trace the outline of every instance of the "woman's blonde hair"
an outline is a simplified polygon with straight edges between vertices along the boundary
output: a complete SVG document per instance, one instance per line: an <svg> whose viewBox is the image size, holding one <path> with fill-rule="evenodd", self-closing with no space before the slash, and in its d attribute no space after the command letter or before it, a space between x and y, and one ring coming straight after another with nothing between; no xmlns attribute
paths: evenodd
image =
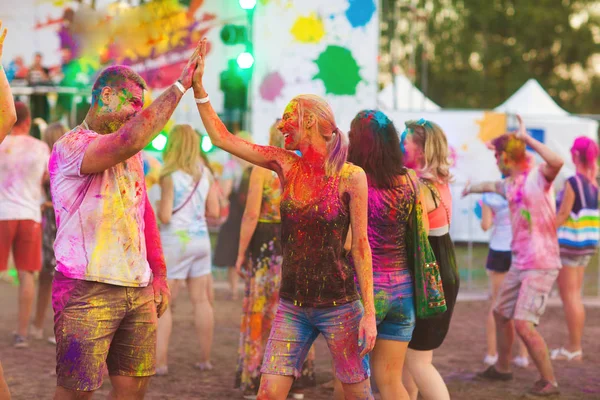
<svg viewBox="0 0 600 400"><path fill-rule="evenodd" d="M277 127L280 122L279 118L270 128L269 133L269 145L272 146L282 148L284 147L284 137Z"/></svg>
<svg viewBox="0 0 600 400"><path fill-rule="evenodd" d="M58 140L62 136L68 131L64 125L59 122L54 122L46 127L46 128L43 132L42 136L42 140L47 144L51 151L53 147Z"/></svg>
<svg viewBox="0 0 600 400"><path fill-rule="evenodd" d="M163 155L164 166L161 172L161 178L165 176L169 175L178 170L185 172L192 176L195 181L199 180L202 174L202 169L203 161L201 157L200 142L199 136L190 125L184 124L173 126L170 133Z"/></svg>
<svg viewBox="0 0 600 400"><path fill-rule="evenodd" d="M423 150L424 158L424 164L419 171L419 175L423 178L441 183L447 183L451 181L452 177L450 171L451 161L450 161L448 144L446 136L440 126L433 122L422 119L418 121L411 120L405 123L406 127L412 132L414 142Z"/></svg>
<svg viewBox="0 0 600 400"><path fill-rule="evenodd" d="M318 96L309 94L303 94L295 97L292 101L298 102L298 120L300 129L304 128L304 119L307 114L313 114L316 119L316 126L317 130L325 139L327 143L327 157L325 163L325 172L327 176L333 176L338 174L341 170L347 158L348 150L347 140L339 128L337 127L332 109L324 99Z"/></svg>

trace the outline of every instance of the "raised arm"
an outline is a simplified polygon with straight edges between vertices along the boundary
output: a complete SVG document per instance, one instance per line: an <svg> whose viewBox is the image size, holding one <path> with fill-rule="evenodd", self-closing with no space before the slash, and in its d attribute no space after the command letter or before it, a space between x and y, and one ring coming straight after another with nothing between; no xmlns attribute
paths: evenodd
<svg viewBox="0 0 600 400"><path fill-rule="evenodd" d="M242 276L241 268L246 256L247 249L257 226L262 202L262 193L264 178L264 170L259 167L254 167L250 176L248 193L240 231L240 236L236 266L236 271Z"/></svg>
<svg viewBox="0 0 600 400"><path fill-rule="evenodd" d="M2 142L17 120L16 112L14 102L9 83L2 65L2 58L3 44L7 34L7 29L5 28L2 32L2 23L0 20L0 30L2 33L0 36L0 143Z"/></svg>
<svg viewBox="0 0 600 400"><path fill-rule="evenodd" d="M486 182L482 182L477 184L472 184L468 181L462 192L462 197L465 197L470 194L479 193L496 193L502 196L505 196L503 181L490 181Z"/></svg>
<svg viewBox="0 0 600 400"><path fill-rule="evenodd" d="M82 174L99 173L128 159L142 150L158 135L168 121L179 102L183 94L174 84L159 96L150 106L132 118L114 133L97 136L87 147L80 170ZM192 76L197 64L200 47L200 43L190 58L180 77L179 81L185 89L190 89L192 82Z"/></svg>
<svg viewBox="0 0 600 400"><path fill-rule="evenodd" d="M197 68L194 74L193 84L194 96L197 99L206 99L205 102L197 103L197 107L202 121L213 144L222 149L251 163L274 171L281 175L283 165L294 160L298 157L294 153L278 147L256 145L230 133L217 115L208 99L208 94L204 88L202 80L204 71L206 48L206 39L203 39Z"/></svg>
<svg viewBox="0 0 600 400"><path fill-rule="evenodd" d="M531 136L527 134L524 124L520 115L516 115L519 123L519 129L517 135L518 138L524 140L526 144L539 154L545 162L540 168L542 173L548 182L552 182L556 177L564 164L564 160L547 146L537 140Z"/></svg>
<svg viewBox="0 0 600 400"><path fill-rule="evenodd" d="M372 255L367 233L368 221L368 187L366 175L362 169L353 166L347 181L347 191L350 196L350 223L352 234L351 254L355 265L356 273L362 296L365 312L361 320L359 328L359 347L362 347L361 357L373 350L377 333L376 329L373 287Z"/></svg>

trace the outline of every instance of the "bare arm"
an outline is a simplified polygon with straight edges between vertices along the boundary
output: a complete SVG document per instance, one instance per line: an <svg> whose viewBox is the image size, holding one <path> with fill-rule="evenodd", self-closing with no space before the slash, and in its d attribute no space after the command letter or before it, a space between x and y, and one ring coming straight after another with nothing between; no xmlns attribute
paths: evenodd
<svg viewBox="0 0 600 400"><path fill-rule="evenodd" d="M361 355L362 357L374 348L376 333L373 286L372 255L367 233L368 199L368 187L366 175L362 169L353 166L347 180L347 192L350 196L350 226L352 231L351 240L351 252L362 297L365 313L360 323L359 332L359 344L362 348Z"/></svg>
<svg viewBox="0 0 600 400"><path fill-rule="evenodd" d="M284 164L292 162L298 157L295 153L277 147L256 145L230 133L220 119L209 102L196 105L203 123L212 142L216 146L253 164L275 171L281 176ZM202 79L204 71L204 67L206 50L206 41L204 38L197 69L194 74L194 81L193 86L195 98L206 98L208 94L203 86Z"/></svg>
<svg viewBox="0 0 600 400"><path fill-rule="evenodd" d="M174 196L174 186L173 181L171 176L165 176L160 179L161 197L158 208L158 217L160 222L167 225L170 221L172 216Z"/></svg>
<svg viewBox="0 0 600 400"><path fill-rule="evenodd" d="M257 226L262 202L262 190L264 179L264 169L262 170L258 167L253 167L249 182L249 188L247 196L245 209L243 215L240 233L240 238L238 250L238 258L240 257L244 258L250 242Z"/></svg>
<svg viewBox="0 0 600 400"><path fill-rule="evenodd" d="M86 150L82 163L80 173L85 174L99 173L132 157L148 145L158 134L168 121L183 95L179 89L173 85L163 93L147 108L123 125L120 129L113 133L104 135L100 135L90 142ZM191 87L192 75L197 63L200 45L199 44L184 69L179 80L186 89Z"/></svg>
<svg viewBox="0 0 600 400"><path fill-rule="evenodd" d="M545 162L540 168L542 173L548 182L552 182L556 177L564 164L564 160L559 155L552 151L549 147L538 141L531 136L527 134L524 124L521 117L517 114L517 118L519 122L519 129L517 137L521 139L542 157Z"/></svg>
<svg viewBox="0 0 600 400"><path fill-rule="evenodd" d="M505 196L504 190L504 186L501 180L495 182L489 181L487 182L483 182L476 184L472 184L468 183L465 187L462 192L462 198L469 194L478 193L496 193L502 196Z"/></svg>
<svg viewBox="0 0 600 400"><path fill-rule="evenodd" d="M565 185L565 188L562 201L558 212L556 218L555 225L557 229L564 224L568 219L573 207L575 199L575 195L570 183L567 181Z"/></svg>
<svg viewBox="0 0 600 400"><path fill-rule="evenodd" d="M15 123L17 118L13 98L7 77L1 63L2 57L3 44L8 31L5 27L0 37L0 143L2 142ZM0 20L0 32L2 24Z"/></svg>
<svg viewBox="0 0 600 400"><path fill-rule="evenodd" d="M206 216L209 218L218 218L220 215L220 201L218 187L215 182L211 174L210 180L211 182L207 197L206 206Z"/></svg>
<svg viewBox="0 0 600 400"><path fill-rule="evenodd" d="M491 208L487 205L486 204L482 204L482 212L481 227L483 231L488 231L491 227L493 223L493 212Z"/></svg>

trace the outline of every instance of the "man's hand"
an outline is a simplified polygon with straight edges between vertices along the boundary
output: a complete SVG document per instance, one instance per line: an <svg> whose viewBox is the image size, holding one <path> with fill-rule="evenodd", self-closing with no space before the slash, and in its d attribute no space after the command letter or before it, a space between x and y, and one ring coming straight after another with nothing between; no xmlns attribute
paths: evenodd
<svg viewBox="0 0 600 400"><path fill-rule="evenodd" d="M179 82L188 90L192 85L192 79L194 72L197 68L201 46L204 39L198 43L198 44L194 51L190 57L179 78Z"/></svg>
<svg viewBox="0 0 600 400"><path fill-rule="evenodd" d="M171 295L168 285L166 276L154 276L153 279L152 284L154 292L154 299L157 311L158 319L162 316L166 310L169 304Z"/></svg>
<svg viewBox="0 0 600 400"><path fill-rule="evenodd" d="M202 80L204 72L205 66L205 58L207 50L207 39L203 38L200 43L199 58L198 57L197 67L193 74L193 84L195 90L202 88Z"/></svg>
<svg viewBox="0 0 600 400"><path fill-rule="evenodd" d="M358 341L359 349L362 348L360 355L362 358L367 354L374 348L376 340L377 334L376 320L374 313L365 313L361 319L359 326L359 336Z"/></svg>
<svg viewBox="0 0 600 400"><path fill-rule="evenodd" d="M518 113L516 116L519 125L518 129L516 133L516 138L525 141L527 140L528 136L524 123L521 116Z"/></svg>
<svg viewBox="0 0 600 400"><path fill-rule="evenodd" d="M463 189L461 194L461 198L463 198L470 194L471 184L470 180L467 180L467 181L464 188Z"/></svg>
<svg viewBox="0 0 600 400"><path fill-rule="evenodd" d="M7 34L7 30L5 27L3 31L2 30L2 22L0 19L0 30L2 33L0 36L0 61L2 58L3 48L3 44Z"/></svg>

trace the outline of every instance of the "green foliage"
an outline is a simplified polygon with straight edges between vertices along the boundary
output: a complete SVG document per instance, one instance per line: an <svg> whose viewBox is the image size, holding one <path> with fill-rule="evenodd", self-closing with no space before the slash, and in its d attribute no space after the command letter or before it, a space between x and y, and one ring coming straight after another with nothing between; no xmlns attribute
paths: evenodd
<svg viewBox="0 0 600 400"><path fill-rule="evenodd" d="M505 100L530 78L536 78L560 106L573 113L598 113L600 109L600 77L594 75L592 56L600 57L600 16L591 12L594 3L598 8L597 0L419 0L417 8L420 13L428 12L426 35L424 22L416 22L411 12L401 11L401 20L407 20L406 29L396 31L404 47L411 43L409 27L414 26L418 32L416 64L417 77L416 85L422 87L420 76L424 44L428 54L427 96L445 108L493 108ZM408 71L408 54L399 63L404 69ZM384 3L409 3L398 0L384 0ZM383 23L386 17L382 15Z"/></svg>

